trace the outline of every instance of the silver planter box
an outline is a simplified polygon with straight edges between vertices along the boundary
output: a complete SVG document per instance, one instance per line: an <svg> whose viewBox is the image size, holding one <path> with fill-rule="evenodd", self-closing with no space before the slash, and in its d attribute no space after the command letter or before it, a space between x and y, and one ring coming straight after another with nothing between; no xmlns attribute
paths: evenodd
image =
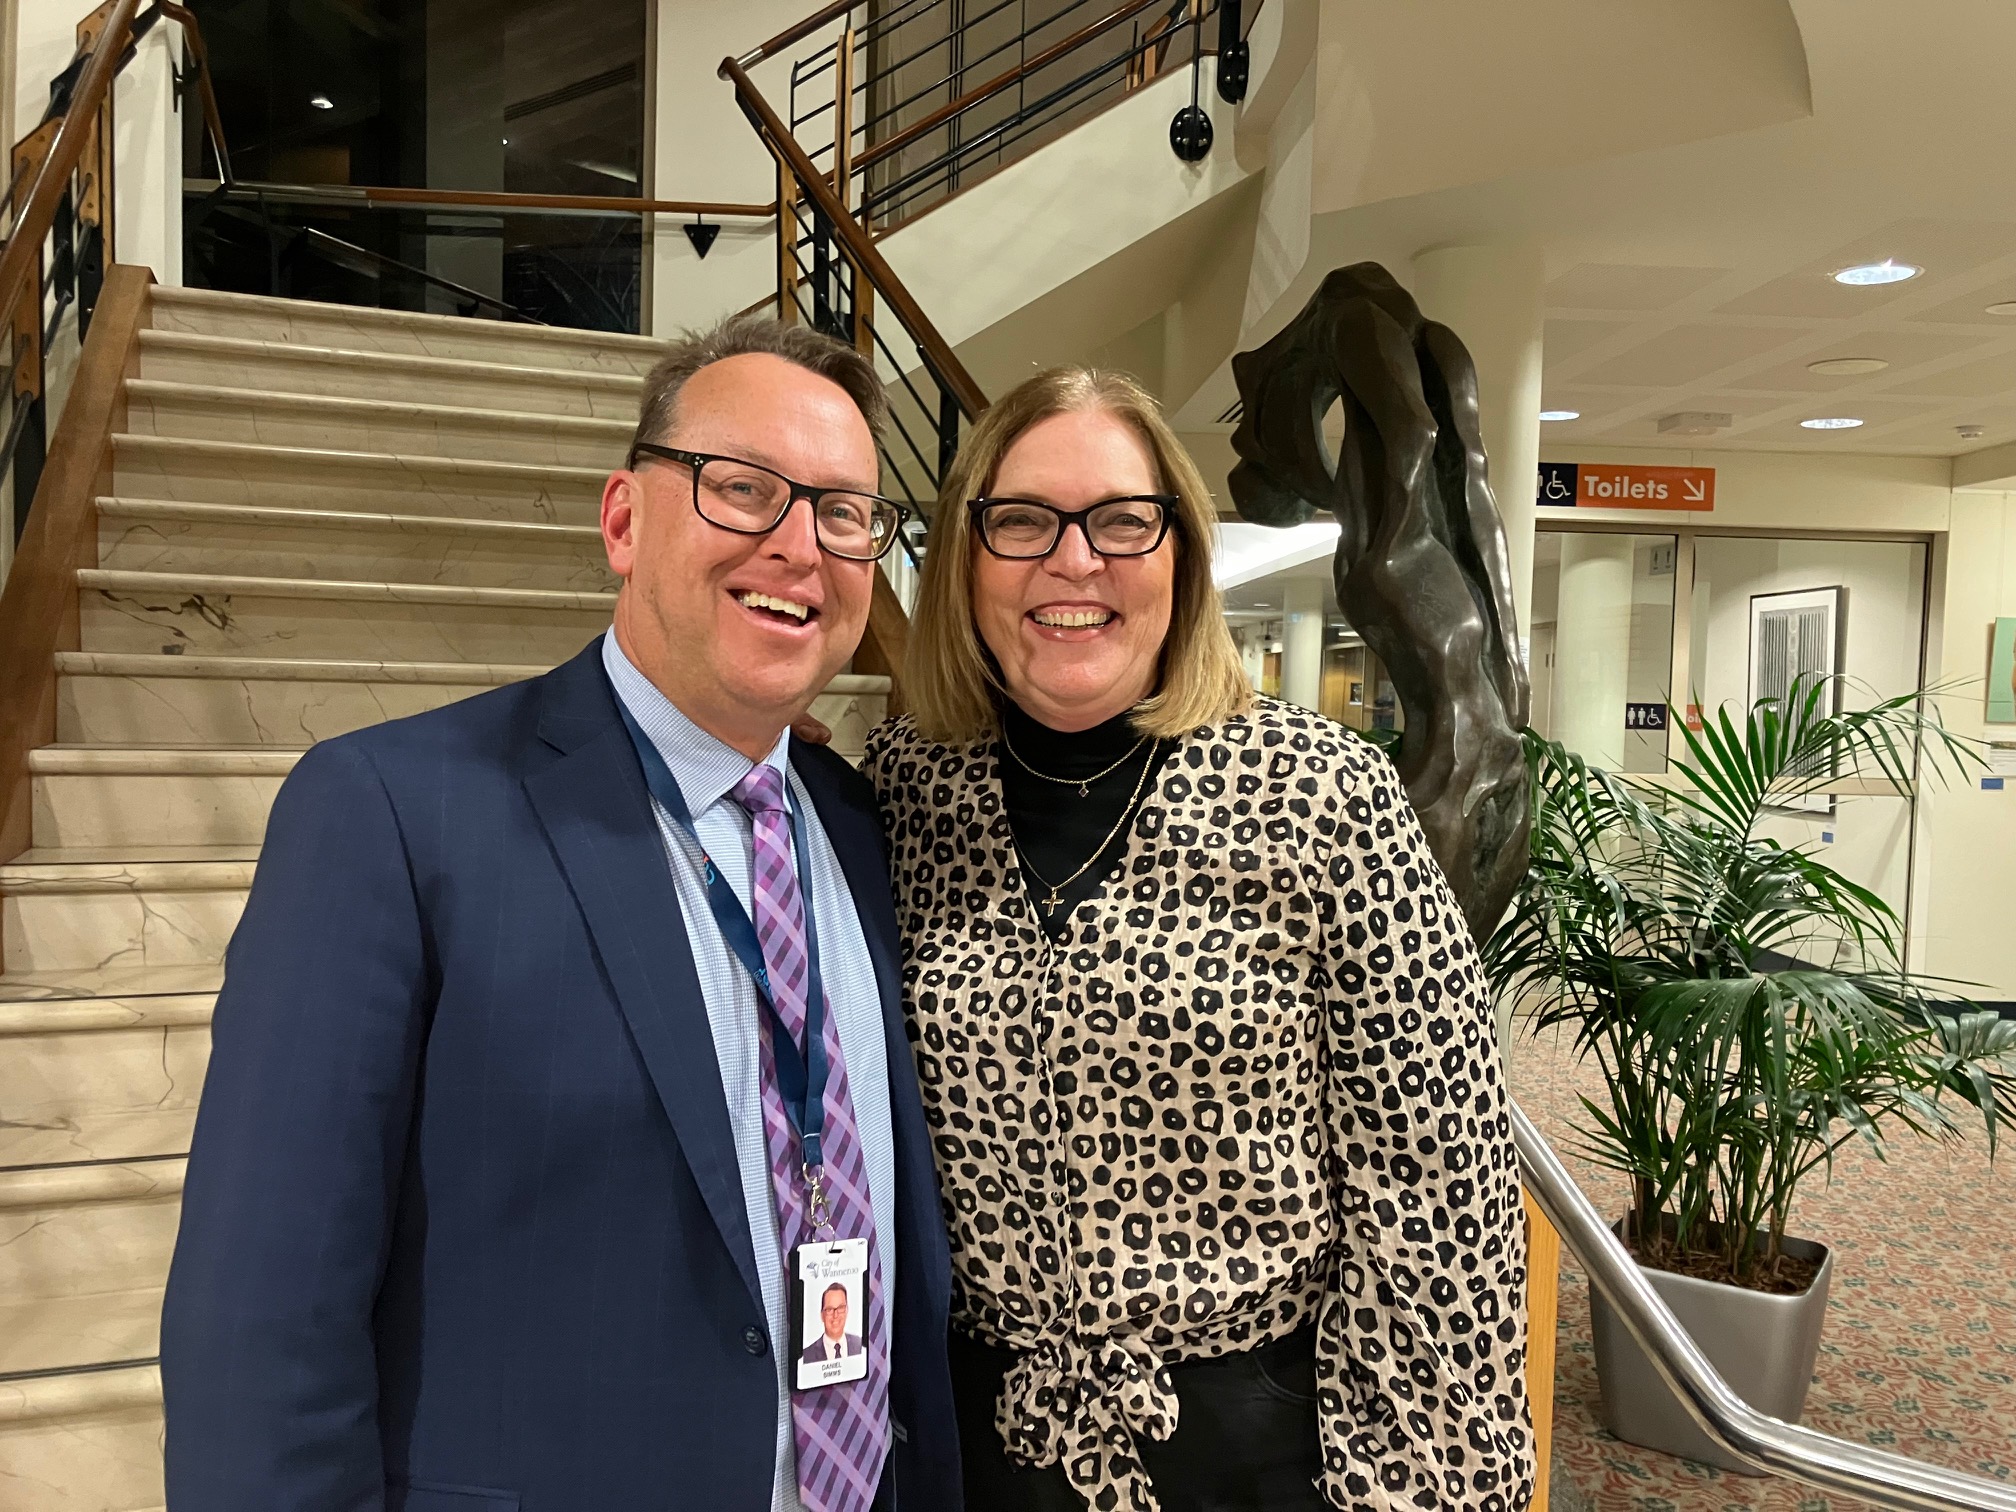
<svg viewBox="0 0 2016 1512"><path fill-rule="evenodd" d="M1799 1422L1813 1374L1826 1310L1832 1267L1832 1252L1823 1244L1787 1237L1783 1248L1788 1255L1820 1262L1813 1285L1797 1296L1777 1296L1643 1267L1641 1271L1734 1392L1754 1408L1787 1423ZM1590 1295L1595 1355L1606 1427L1623 1441L1745 1474L1758 1474L1713 1445L1693 1420L1602 1296L1592 1286Z"/></svg>

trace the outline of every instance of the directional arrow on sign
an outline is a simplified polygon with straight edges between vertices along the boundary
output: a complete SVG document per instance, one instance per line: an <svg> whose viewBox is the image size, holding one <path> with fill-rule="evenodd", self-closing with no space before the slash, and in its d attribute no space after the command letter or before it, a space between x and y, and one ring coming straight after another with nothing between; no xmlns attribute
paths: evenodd
<svg viewBox="0 0 2016 1512"><path fill-rule="evenodd" d="M1688 479L1683 480L1684 496L1687 500L1695 502L1705 501L1706 496L1704 483L1698 480Z"/></svg>

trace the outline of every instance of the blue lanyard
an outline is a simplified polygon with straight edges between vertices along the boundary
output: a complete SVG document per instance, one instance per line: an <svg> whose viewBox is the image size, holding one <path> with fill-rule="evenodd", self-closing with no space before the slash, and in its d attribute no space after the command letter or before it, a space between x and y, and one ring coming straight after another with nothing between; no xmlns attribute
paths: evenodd
<svg viewBox="0 0 2016 1512"><path fill-rule="evenodd" d="M683 794L662 756L619 697L618 706L640 760L648 789L685 835L700 859L706 897L723 938L751 977L769 1025L780 1100L799 1142L805 1173L817 1206L821 1206L818 1176L823 1167L822 1133L829 1060L823 1038L825 1004L802 819L796 800L786 793L806 935L809 971L806 1005L805 1045L802 1049L779 1015L773 999L768 969L753 922L699 839Z"/></svg>

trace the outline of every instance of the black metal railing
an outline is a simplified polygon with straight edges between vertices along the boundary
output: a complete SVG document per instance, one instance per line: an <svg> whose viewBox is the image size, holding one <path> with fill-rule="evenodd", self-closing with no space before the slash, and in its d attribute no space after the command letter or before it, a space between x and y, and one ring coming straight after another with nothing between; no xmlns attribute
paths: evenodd
<svg viewBox="0 0 2016 1512"><path fill-rule="evenodd" d="M1253 9L1231 0L902 0L792 59L788 120L816 165L833 174L837 164L849 181L848 203L864 225L886 230L1058 137L1159 76L1195 66L1205 54L1243 47L1243 24Z"/></svg>
<svg viewBox="0 0 2016 1512"><path fill-rule="evenodd" d="M780 231L791 276L780 278L780 301L789 301L783 315L857 347L889 381L890 421L880 445L884 491L907 504L912 514L900 541L911 566L921 566L922 542L942 483L970 418L953 384L944 377L923 345L898 322L873 320L873 286L849 256L831 220L814 205L795 199L780 213Z"/></svg>
<svg viewBox="0 0 2016 1512"><path fill-rule="evenodd" d="M884 455L885 482L926 521L961 436L986 403L943 339L872 250L873 235L913 217L988 172L1016 160L1159 76L1188 67L1196 91L1202 58L1216 50L1235 63L1220 91L1237 99L1244 79L1242 9L1239 0L898 0L888 7L832 5L721 69L779 164L777 312L848 341L873 358L889 380L893 416ZM791 61L789 99L780 115L751 84L746 68L802 45ZM878 319L878 296L897 318Z"/></svg>
<svg viewBox="0 0 2016 1512"><path fill-rule="evenodd" d="M185 276L195 286L334 303L630 333L642 328L643 242L641 216L620 212L576 211L521 212L478 207L377 204L345 189L243 183L189 188L184 200Z"/></svg>

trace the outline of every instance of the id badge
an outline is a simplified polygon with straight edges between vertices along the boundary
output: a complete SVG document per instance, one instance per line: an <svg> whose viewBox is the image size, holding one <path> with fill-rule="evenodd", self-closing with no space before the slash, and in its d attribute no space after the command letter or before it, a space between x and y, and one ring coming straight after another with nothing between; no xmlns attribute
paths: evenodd
<svg viewBox="0 0 2016 1512"><path fill-rule="evenodd" d="M793 1249L790 1258L792 1337L796 1342L793 1384L797 1390L810 1390L865 1378L867 1372L868 1298L868 1239L854 1239L803 1244Z"/></svg>

